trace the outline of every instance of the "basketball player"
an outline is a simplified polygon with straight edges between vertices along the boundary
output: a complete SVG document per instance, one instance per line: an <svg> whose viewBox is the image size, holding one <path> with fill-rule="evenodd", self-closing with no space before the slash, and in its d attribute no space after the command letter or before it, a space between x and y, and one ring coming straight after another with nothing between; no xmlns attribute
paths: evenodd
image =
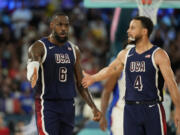
<svg viewBox="0 0 180 135"><path fill-rule="evenodd" d="M163 97L162 89L164 84L164 79L167 85L173 102L176 108L175 113L175 124L179 130L180 112L180 93L178 90L177 85L175 81L173 72L170 65L170 61L168 56L166 52L162 49L156 46L151 44L149 37L153 29L153 25L152 21L148 18L143 16L139 16L134 18L130 23L128 31L128 39L134 42L136 46L130 49L125 49L120 52L117 57L109 66L104 68L96 74L91 76L85 73L82 83L85 88L97 81L99 81L117 74L120 74L124 68L125 72L125 99L124 122L123 124L124 128L124 135L165 135L167 134L165 117L165 113L162 105Z"/></svg>
<svg viewBox="0 0 180 135"><path fill-rule="evenodd" d="M107 127L110 132L111 135L123 135L123 121L124 103L125 89L124 84L125 86L125 81L124 72L122 72L120 76L120 78L118 74L115 75L117 76L112 76L112 77L107 79L105 82L104 88L101 99L101 106L102 116L100 120L100 128L104 131L105 131ZM113 93L113 95L111 103L108 110L108 121L107 123L106 117L106 113L110 97L111 93ZM123 48L131 48L135 46L133 45L127 44L127 45L125 44Z"/></svg>
<svg viewBox="0 0 180 135"><path fill-rule="evenodd" d="M76 95L75 88L76 83L79 92L91 108L94 115L94 120L99 122L101 115L100 111L98 110L93 102L88 90L82 87L81 82L83 77L81 68L80 63L80 52L77 46L72 43L68 41L69 21L68 16L62 13L58 13L53 16L50 23L50 27L52 31L50 35L39 40L34 43L29 49L29 61L27 67L27 77L30 82L36 93L35 98L35 106L37 122L38 131L40 135L72 135L73 131L74 123L75 112L74 103L74 98ZM76 80L75 82L74 77Z"/></svg>
<svg viewBox="0 0 180 135"><path fill-rule="evenodd" d="M110 78L107 79L105 83L105 87L102 94L101 102L101 106L102 116L100 120L100 128L104 131L105 131L107 127L110 132L111 135L123 135L123 120L124 102L124 88L123 90L124 82L124 76L121 75L120 77L118 76L114 76ZM106 116L106 112L108 105L110 97L110 96L113 91L113 97L111 103L109 107L108 114L108 122L107 124Z"/></svg>

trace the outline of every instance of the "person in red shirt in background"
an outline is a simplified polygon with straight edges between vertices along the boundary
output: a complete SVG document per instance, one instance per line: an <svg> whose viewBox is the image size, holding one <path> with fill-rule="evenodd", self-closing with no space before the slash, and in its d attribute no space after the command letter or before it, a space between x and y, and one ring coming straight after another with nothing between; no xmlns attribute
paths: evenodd
<svg viewBox="0 0 180 135"><path fill-rule="evenodd" d="M5 126L4 119L4 114L0 112L0 135L10 135L10 131L8 127Z"/></svg>

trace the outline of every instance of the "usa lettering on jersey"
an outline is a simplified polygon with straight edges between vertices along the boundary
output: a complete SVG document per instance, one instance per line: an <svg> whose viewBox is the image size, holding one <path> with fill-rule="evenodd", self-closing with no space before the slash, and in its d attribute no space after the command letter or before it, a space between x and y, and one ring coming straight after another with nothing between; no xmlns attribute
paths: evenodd
<svg viewBox="0 0 180 135"><path fill-rule="evenodd" d="M64 53L58 53L60 54L55 54L55 59L56 63L62 63L62 64L66 63L70 63L70 59L68 54L67 53L63 54Z"/></svg>
<svg viewBox="0 0 180 135"><path fill-rule="evenodd" d="M145 72L145 61L134 61L130 63L130 71L133 72Z"/></svg>

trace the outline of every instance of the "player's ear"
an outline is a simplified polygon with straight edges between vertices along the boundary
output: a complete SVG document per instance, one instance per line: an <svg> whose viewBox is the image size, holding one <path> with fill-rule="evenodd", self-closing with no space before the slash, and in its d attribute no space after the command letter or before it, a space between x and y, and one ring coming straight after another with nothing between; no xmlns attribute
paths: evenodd
<svg viewBox="0 0 180 135"><path fill-rule="evenodd" d="M50 29L52 30L54 26L54 24L51 20L50 25Z"/></svg>
<svg viewBox="0 0 180 135"><path fill-rule="evenodd" d="M143 30L143 35L148 35L148 31L145 27Z"/></svg>

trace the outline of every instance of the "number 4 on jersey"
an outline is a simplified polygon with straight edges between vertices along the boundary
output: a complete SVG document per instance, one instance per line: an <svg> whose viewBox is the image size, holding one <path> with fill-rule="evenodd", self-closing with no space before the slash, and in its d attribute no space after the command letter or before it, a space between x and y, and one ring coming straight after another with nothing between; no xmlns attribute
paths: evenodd
<svg viewBox="0 0 180 135"><path fill-rule="evenodd" d="M140 75L139 74L136 78L135 82L134 83L134 88L138 89L138 91L142 91L143 86L142 81L142 79Z"/></svg>

